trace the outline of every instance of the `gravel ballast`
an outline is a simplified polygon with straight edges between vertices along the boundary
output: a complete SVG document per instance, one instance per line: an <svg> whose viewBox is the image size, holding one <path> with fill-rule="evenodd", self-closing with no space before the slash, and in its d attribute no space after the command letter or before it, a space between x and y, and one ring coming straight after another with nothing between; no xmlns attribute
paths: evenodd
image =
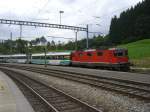
<svg viewBox="0 0 150 112"><path fill-rule="evenodd" d="M146 103L141 101L134 98L130 98L126 96L119 95L113 92L103 90L99 88L94 87L84 84L79 83L77 82L71 81L64 79L56 78L58 77L49 76L37 73L30 72L22 70L13 69L11 70L16 70L20 72L22 72L26 75L43 82L44 83L48 85L52 86L65 92L77 98L82 100L82 101L86 102L91 105L95 106L97 108L101 109L105 112L150 112L150 103Z"/></svg>

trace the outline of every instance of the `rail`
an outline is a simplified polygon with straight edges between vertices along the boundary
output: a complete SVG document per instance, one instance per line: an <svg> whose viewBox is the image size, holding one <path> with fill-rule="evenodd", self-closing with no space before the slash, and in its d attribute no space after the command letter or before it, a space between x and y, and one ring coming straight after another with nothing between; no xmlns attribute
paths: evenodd
<svg viewBox="0 0 150 112"><path fill-rule="evenodd" d="M52 112L103 112L100 110L96 109L96 108L91 106L84 102L80 101L80 100L73 97L53 87L49 86L46 85L38 81L24 75L15 71L10 70L6 69L2 69L3 73L4 72L13 79L17 80L18 81L25 86L36 95L47 105L51 108Z"/></svg>

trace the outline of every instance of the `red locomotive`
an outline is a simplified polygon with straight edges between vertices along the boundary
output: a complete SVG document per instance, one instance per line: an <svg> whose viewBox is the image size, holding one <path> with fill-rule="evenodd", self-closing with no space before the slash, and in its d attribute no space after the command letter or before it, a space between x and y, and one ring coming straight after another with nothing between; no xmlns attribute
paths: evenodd
<svg viewBox="0 0 150 112"><path fill-rule="evenodd" d="M98 67L108 68L120 70L127 70L129 69L129 65L128 52L126 49L114 48L110 48L112 49L102 50L94 50L96 49L89 50L79 51L75 51L71 53L71 57L72 65L75 66Z"/></svg>

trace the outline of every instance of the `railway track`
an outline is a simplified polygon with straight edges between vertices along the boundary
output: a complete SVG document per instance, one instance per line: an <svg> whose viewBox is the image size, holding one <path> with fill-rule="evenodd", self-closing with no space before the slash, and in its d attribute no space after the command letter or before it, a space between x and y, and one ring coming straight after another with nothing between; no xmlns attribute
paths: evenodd
<svg viewBox="0 0 150 112"><path fill-rule="evenodd" d="M70 72L66 72L58 70L56 70L45 68L40 69L39 67L31 67L25 66L13 65L5 65L5 66L13 68L17 68L33 72L49 75L57 77L66 79L75 81L86 84L93 86L99 87L106 90L113 91L114 91L121 94L128 95L131 97L133 97L137 98L141 100L148 101L150 101L150 86L149 84L134 82L126 80L115 79L111 78L106 78L98 76L88 75Z"/></svg>
<svg viewBox="0 0 150 112"><path fill-rule="evenodd" d="M30 105L32 105L35 111L36 112L102 112L102 111L95 108L73 97L64 93L61 91L53 87L48 86L42 83L32 79L31 78L24 75L15 71L3 69L1 70L4 72L16 82L16 84L23 87L21 87L24 92L31 91L26 94L30 95L28 96L31 101L30 103L33 103Z"/></svg>

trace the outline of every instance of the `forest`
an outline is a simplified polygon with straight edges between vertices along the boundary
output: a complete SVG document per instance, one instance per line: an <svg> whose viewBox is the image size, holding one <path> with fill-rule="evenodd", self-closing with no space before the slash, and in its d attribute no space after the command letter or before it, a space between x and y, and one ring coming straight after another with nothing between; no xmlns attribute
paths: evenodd
<svg viewBox="0 0 150 112"><path fill-rule="evenodd" d="M142 2L137 4L135 7L131 7L131 8L127 10L122 12L120 15L120 17L114 16L111 21L111 24L109 34L109 39L112 43L116 44L127 43L139 40L144 39L150 38L150 0L146 0Z"/></svg>

